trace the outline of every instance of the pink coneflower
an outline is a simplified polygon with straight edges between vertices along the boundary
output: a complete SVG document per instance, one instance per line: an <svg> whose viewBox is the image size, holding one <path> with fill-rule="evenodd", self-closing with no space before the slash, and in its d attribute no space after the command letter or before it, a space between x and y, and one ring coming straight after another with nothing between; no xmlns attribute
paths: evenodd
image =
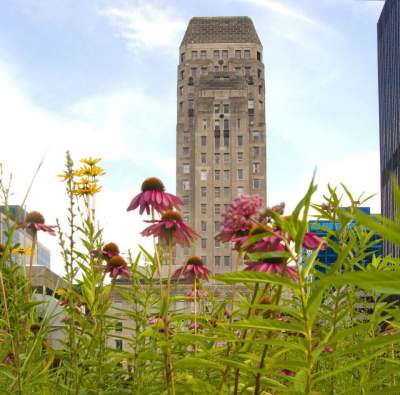
<svg viewBox="0 0 400 395"><path fill-rule="evenodd" d="M333 352L333 348L329 346L327 346L322 350L326 353L331 353Z"/></svg>
<svg viewBox="0 0 400 395"><path fill-rule="evenodd" d="M184 247L190 245L190 243L194 241L197 236L196 232L183 222L182 216L179 212L172 210L168 210L163 212L160 220L155 220L145 221L153 224L141 232L141 236L155 236L168 243L175 242Z"/></svg>
<svg viewBox="0 0 400 395"><path fill-rule="evenodd" d="M162 319L159 317L152 317L148 319L148 324L154 326L152 325L157 325L162 323Z"/></svg>
<svg viewBox="0 0 400 395"><path fill-rule="evenodd" d="M188 329L189 328L191 330L196 330L196 331L203 328L202 327L200 324L193 322L189 325Z"/></svg>
<svg viewBox="0 0 400 395"><path fill-rule="evenodd" d="M251 271L264 272L274 274L281 274L291 278L295 281L299 280L298 279L298 274L295 268L289 267L282 263L271 262L257 261L248 261L244 263L248 266L244 271Z"/></svg>
<svg viewBox="0 0 400 395"><path fill-rule="evenodd" d="M262 204L262 198L258 195L242 195L236 198L229 206L223 215L223 224L220 232L217 236L217 239L223 242L235 241L238 237L246 236L252 225L252 221L251 219L259 210Z"/></svg>
<svg viewBox="0 0 400 395"><path fill-rule="evenodd" d="M93 257L100 258L107 260L114 256L119 255L120 251L118 245L115 243L111 242L106 244L100 249L92 251L91 254Z"/></svg>
<svg viewBox="0 0 400 395"><path fill-rule="evenodd" d="M321 246L321 250L324 250L326 247L326 241L321 238L316 234L313 232L307 232L304 236L303 243L303 247L307 249L314 250Z"/></svg>
<svg viewBox="0 0 400 395"><path fill-rule="evenodd" d="M135 196L129 205L126 211L130 211L140 207L139 212L141 214L145 211L149 215L152 207L159 213L174 208L179 209L183 204L180 198L172 194L165 192L165 187L161 180L155 177L145 179L142 184L141 189L142 192Z"/></svg>
<svg viewBox="0 0 400 395"><path fill-rule="evenodd" d="M48 225L45 224L45 220L42 214L36 211L31 211L33 212L28 213L25 219L25 221L19 224L18 227L28 229L34 232L41 231L46 232L53 236L57 235L56 234L54 228L56 228L56 226L52 226Z"/></svg>
<svg viewBox="0 0 400 395"><path fill-rule="evenodd" d="M105 273L109 273L111 278L115 278L120 275L124 276L125 277L130 278L130 273L128 270L128 266L125 260L121 256L117 255L112 257L108 260L104 270Z"/></svg>
<svg viewBox="0 0 400 395"><path fill-rule="evenodd" d="M198 279L202 279L208 281L210 274L211 276L211 271L205 267L201 258L197 256L190 256L187 260L185 265L175 271L172 276L174 278L178 278L181 276L187 281L193 282L195 278Z"/></svg>

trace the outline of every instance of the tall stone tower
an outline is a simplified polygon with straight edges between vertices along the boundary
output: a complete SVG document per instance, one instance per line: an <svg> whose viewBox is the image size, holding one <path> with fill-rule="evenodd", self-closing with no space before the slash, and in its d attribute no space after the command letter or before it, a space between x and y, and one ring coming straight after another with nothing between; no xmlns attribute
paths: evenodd
<svg viewBox="0 0 400 395"><path fill-rule="evenodd" d="M177 251L177 263L182 264L187 256L195 254L202 257L204 262L214 273L230 271L235 267L234 258L230 246L221 244L214 239L220 228L221 215L234 198L242 194L260 194L265 202L266 196L266 146L264 66L262 62L262 46L251 19L247 17L196 17L191 19L180 47L179 56L177 91L177 134L176 167L177 193L184 202L183 213L185 220L199 233L199 238L191 249Z"/></svg>

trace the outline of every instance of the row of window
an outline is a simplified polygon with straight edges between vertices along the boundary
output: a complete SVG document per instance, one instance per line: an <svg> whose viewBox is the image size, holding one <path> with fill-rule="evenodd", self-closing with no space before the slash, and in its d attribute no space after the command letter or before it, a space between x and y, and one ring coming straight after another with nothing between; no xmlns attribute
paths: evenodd
<svg viewBox="0 0 400 395"><path fill-rule="evenodd" d="M208 59L208 50L202 50L198 51L194 49L191 53L191 59L196 60L200 59L204 60ZM213 50L212 54L213 60L225 59L225 60L229 58L229 52L226 48L225 50ZM245 58L243 59L251 59L251 49L246 49L242 50L238 49L234 51L234 57L237 59ZM261 52L257 51L256 56L257 60L261 61ZM183 63L187 55L183 52L180 59Z"/></svg>
<svg viewBox="0 0 400 395"><path fill-rule="evenodd" d="M200 75L207 76L209 71L220 72L229 72L229 71L233 72L242 77L244 69L244 76L249 78L252 74L252 66L236 66L232 65L229 69L229 65L215 65L211 68L204 66L199 68L195 67L190 68L190 77L196 78ZM180 79L183 81L186 75L186 71L181 69L180 74ZM262 70L257 68L257 78L262 78Z"/></svg>
<svg viewBox="0 0 400 395"><path fill-rule="evenodd" d="M252 143L258 143L262 141L261 136L261 132L256 130L252 130L254 131L251 131ZM183 143L185 144L189 144L190 142L190 137L189 133L184 133L183 138ZM202 147L207 145L207 136L200 136L201 143ZM237 138L237 143L239 146L243 145L243 135L238 135ZM207 120L204 120L204 130L207 129ZM236 125L239 129L240 127L240 120L239 118L237 123ZM229 128L229 124L226 124L227 128ZM226 129L224 130L228 130L230 129Z"/></svg>
<svg viewBox="0 0 400 395"><path fill-rule="evenodd" d="M251 157L254 159L259 157L261 152L259 146L254 146L256 147L251 147ZM207 153L204 152L200 154L200 161L203 165L207 164ZM190 155L190 148L185 146L182 149L183 157L189 157ZM219 165L220 161L220 153L215 153L214 156L214 163ZM230 153L227 152L223 154L224 156L224 162L229 162L230 160ZM243 152L239 152L238 151L237 156L238 161L243 160ZM219 142L216 142L216 147L219 147Z"/></svg>

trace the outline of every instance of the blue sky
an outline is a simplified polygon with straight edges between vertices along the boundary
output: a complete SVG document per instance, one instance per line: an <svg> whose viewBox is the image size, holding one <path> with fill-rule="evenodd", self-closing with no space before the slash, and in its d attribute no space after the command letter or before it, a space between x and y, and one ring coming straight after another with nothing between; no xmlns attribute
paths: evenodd
<svg viewBox="0 0 400 395"><path fill-rule="evenodd" d="M364 191L370 194L379 192L378 111L376 56L376 24L384 2L355 0L258 0L182 1L50 0L4 0L0 17L0 100L2 104L0 159L6 171L14 173L15 185L14 204L20 199L36 164L45 156L45 162L28 201L28 209L40 209L53 222L64 213L63 189L56 177L63 165L63 153L69 148L76 159L86 155L103 157L107 174L104 180L104 193L97 198L99 215L106 228L105 239L118 239L125 248L137 243L137 234L143 226L135 214L126 214L125 209L144 177L155 175L163 179L170 191L175 191L176 70L179 44L191 16L247 15L252 18L263 44L266 81L268 203L286 201L290 207L299 199L316 166L321 193L327 183L344 182L357 193ZM379 196L370 203L375 211L379 211ZM59 259L53 254L54 269L60 271ZM45 238L44 242L54 248L55 242Z"/></svg>

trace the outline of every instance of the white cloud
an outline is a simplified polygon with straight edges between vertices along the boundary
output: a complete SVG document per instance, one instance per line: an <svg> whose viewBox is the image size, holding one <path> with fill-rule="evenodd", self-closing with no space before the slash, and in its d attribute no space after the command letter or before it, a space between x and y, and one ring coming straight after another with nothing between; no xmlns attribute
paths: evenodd
<svg viewBox="0 0 400 395"><path fill-rule="evenodd" d="M318 187L313 199L314 202L323 202L322 198L323 194L327 193L327 185L338 186L343 183L350 191L355 198L364 193L364 197L371 195L375 195L366 205L370 207L372 212L376 213L380 213L380 178L379 155L379 151L364 151L347 157L328 160L317 169L316 174L316 183ZM296 169L285 174L288 180L286 185L278 191L272 190L268 190L268 199L270 206L278 202L285 201L287 205L287 212L290 212L304 195L311 180L313 169L309 168L309 173L298 173Z"/></svg>
<svg viewBox="0 0 400 395"><path fill-rule="evenodd" d="M138 2L135 6L125 7L111 7L100 10L100 14L108 17L116 28L119 36L126 40L129 48L136 52L139 50L161 49L175 53L187 24L176 12L173 8L167 7L162 7L154 3L148 1L146 2Z"/></svg>
<svg viewBox="0 0 400 395"><path fill-rule="evenodd" d="M121 172L121 178L132 178L132 183L142 179L143 168L154 174L168 174L172 180L175 173L174 159L165 150L165 145L159 142L158 147L153 143L161 138L162 132L161 128L156 134L148 125L149 109L162 107L140 92L114 92L90 98L85 98L78 102L62 115L48 111L35 104L23 86L16 81L25 80L16 70L0 62L0 102L2 106L2 115L0 122L2 133L0 148L0 161L4 166L4 170L13 174L14 186L10 204L20 204L37 164L44 156L44 162L33 187L27 203L27 210L39 210L44 214L49 224L54 224L57 217L65 224L66 203L64 188L56 175L63 170L66 150L70 150L75 159L88 156L102 157L109 163L122 163L133 169L142 160L142 166L133 175ZM140 238L138 233L144 227L137 213L125 213L130 200L140 187L139 183L112 190L108 187L95 199L100 223L105 226L104 236L106 240L113 240L119 244L123 250L130 248L135 249L138 241L149 246L149 242ZM57 240L41 233L40 240L52 250L52 268L57 272L62 272L62 263L58 254ZM109 183L120 181L109 174ZM163 117L169 110L165 108L159 111ZM153 156L157 159L152 161L148 160Z"/></svg>

